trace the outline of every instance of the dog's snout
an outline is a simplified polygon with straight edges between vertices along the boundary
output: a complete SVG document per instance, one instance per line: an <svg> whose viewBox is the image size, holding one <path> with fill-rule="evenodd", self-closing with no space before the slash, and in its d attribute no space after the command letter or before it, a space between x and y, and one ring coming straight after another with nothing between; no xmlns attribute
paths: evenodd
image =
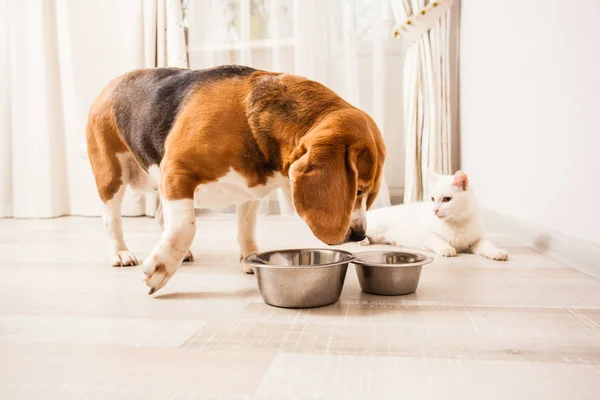
<svg viewBox="0 0 600 400"><path fill-rule="evenodd" d="M365 232L352 230L350 234L349 241L355 242L359 242L363 241L366 237Z"/></svg>

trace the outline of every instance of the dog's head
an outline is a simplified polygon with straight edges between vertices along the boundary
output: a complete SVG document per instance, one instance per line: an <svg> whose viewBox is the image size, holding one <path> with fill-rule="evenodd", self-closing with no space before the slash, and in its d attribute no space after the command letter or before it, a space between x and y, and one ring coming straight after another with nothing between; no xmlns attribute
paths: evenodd
<svg viewBox="0 0 600 400"><path fill-rule="evenodd" d="M292 184L292 197L295 208L299 215L308 225L316 237L328 244L338 244L350 241L359 241L365 238L366 230L366 211L373 203L379 190L386 153L385 147L381 134L373 120L365 113L357 109L352 108L337 111L329 115L303 137L292 154L289 176Z"/></svg>

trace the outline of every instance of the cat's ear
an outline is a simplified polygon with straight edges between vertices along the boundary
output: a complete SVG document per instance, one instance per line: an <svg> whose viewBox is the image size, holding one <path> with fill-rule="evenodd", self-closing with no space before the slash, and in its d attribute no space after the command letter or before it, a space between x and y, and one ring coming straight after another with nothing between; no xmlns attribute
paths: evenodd
<svg viewBox="0 0 600 400"><path fill-rule="evenodd" d="M461 190L466 191L469 185L468 177L467 176L463 171L460 170L456 172L454 176L452 185L460 189Z"/></svg>
<svg viewBox="0 0 600 400"><path fill-rule="evenodd" d="M432 170L428 170L428 182L430 187L433 187L440 177L442 175L440 175Z"/></svg>

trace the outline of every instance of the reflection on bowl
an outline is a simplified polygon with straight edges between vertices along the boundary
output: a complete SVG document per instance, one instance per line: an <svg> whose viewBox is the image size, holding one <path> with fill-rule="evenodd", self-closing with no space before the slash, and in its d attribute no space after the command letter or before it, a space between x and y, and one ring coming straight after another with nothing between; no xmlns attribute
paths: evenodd
<svg viewBox="0 0 600 400"><path fill-rule="evenodd" d="M282 250L260 253L246 257L243 261L252 266L256 277L261 295L266 303L276 307L295 308L307 308L324 306L337 302L340 297L349 263L357 258L352 253L335 249L293 249L291 250Z"/></svg>
<svg viewBox="0 0 600 400"><path fill-rule="evenodd" d="M357 258L354 262L361 289L365 292L380 295L402 295L412 293L416 291L419 283L422 266L434 261L424 254L398 251L366 251L368 252L357 253Z"/></svg>

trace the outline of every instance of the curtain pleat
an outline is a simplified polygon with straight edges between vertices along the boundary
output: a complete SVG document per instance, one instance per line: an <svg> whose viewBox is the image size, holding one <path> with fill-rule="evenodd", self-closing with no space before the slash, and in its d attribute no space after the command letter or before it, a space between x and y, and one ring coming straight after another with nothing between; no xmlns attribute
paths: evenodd
<svg viewBox="0 0 600 400"><path fill-rule="evenodd" d="M125 72L142 67L189 67L204 68L222 64L235 63L302 75L327 85L351 103L367 111L376 121L388 143L389 160L405 157L404 199L408 202L422 199L427 193L427 168L449 174L451 165L452 87L456 80L452 75L449 39L451 30L449 13L440 13L453 0L438 0L438 10L419 19L420 11L431 9L431 0L389 0L372 2L364 0L192 0L187 11L189 30L187 45L180 0L105 0L101 2L84 2L77 0L41 0L19 1L0 0L0 181L0 217L52 217L62 215L101 215L102 209L88 161L81 157L87 114L92 101L109 80ZM158 199L151 195L140 197L128 190L123 207L124 215L154 215ZM376 207L390 205L387 177L399 175L388 165ZM273 194L261 211L269 213L292 211ZM385 22L390 10L398 24L398 41L390 43L391 33ZM389 102L402 89L402 101ZM402 183L394 177L394 190L400 190ZM404 119L401 125L395 117L404 110ZM404 151L398 143L404 137ZM436 11L440 16L427 20ZM404 23L412 17L414 24Z"/></svg>

